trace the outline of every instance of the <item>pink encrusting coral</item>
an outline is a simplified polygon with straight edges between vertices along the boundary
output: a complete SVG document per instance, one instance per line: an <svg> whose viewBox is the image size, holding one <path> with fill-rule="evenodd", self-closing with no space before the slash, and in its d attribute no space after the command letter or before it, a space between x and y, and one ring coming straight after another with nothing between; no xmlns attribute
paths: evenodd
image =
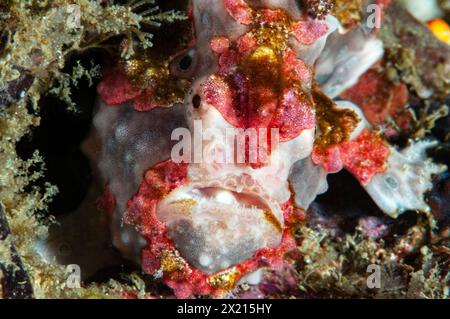
<svg viewBox="0 0 450 319"><path fill-rule="evenodd" d="M304 216L304 212L317 195L327 191L326 175L345 168L354 175L382 210L393 217L407 209L427 210L423 195L430 185L430 175L439 171L431 161L421 166L430 143L420 142L399 153L371 125L357 106L349 101L333 102L331 98L342 96L353 97L352 91L342 92L357 83L357 79L381 57L382 47L373 35L361 36L363 43L359 51L349 52L350 57L365 56L357 66L329 53L319 59L330 34L338 39L329 45L338 45L349 40L336 31L339 22L329 14L320 19L310 17L299 9L294 0L268 0L260 1L226 0L221 1L193 0L192 5L192 20L195 31L195 39L190 47L173 59L177 62L186 57L190 63L186 66L171 65L171 78L193 79L183 103L161 108L164 104L154 99L155 87L164 85L156 82L140 90L122 71L110 69L97 89L102 100L94 122L104 146L100 158L100 170L108 186L105 202L109 208L113 207L112 226L114 244L128 256L141 255L141 265L145 272L159 276L181 297L196 295L219 295L231 290L240 282L258 283L259 268L282 268L288 261L284 254L297 247L291 230ZM228 128L253 129L258 133L257 148L267 148L270 161L251 162L247 144L244 163L174 161L171 152L173 145L172 129L183 127L192 131L199 120L204 129L213 128L217 134L201 141L203 149L225 154L230 146L223 143L221 136ZM268 134L273 128L279 132L279 143L270 143L273 136ZM316 67L328 80L322 83L314 78ZM334 76L340 68L349 69L348 73L337 81ZM352 97L352 101L367 104L365 100ZM129 225L133 226L139 234L131 232ZM320 85L329 96L320 93ZM269 140L268 146L263 145L263 140Z"/></svg>

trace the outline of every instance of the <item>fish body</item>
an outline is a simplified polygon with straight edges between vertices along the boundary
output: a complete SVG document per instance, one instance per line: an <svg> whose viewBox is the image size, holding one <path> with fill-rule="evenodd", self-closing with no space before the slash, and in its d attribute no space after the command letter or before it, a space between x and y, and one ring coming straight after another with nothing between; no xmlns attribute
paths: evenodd
<svg viewBox="0 0 450 319"><path fill-rule="evenodd" d="M179 298L194 295L215 295L228 291L260 269L281 267L285 253L296 247L292 228L316 197L327 190L326 176L345 168L356 177L381 209L394 218L406 209L427 210L422 194L430 187L429 177L440 169L430 161L425 161L425 150L433 144L420 141L399 152L373 129L358 106L348 101L333 101L343 92L357 83L359 77L381 58L384 45L373 35L357 30L343 34L338 31L339 23L332 15L314 19L303 12L293 0L268 0L260 1L226 0L220 1L194 0L191 5L195 39L188 48L172 60L169 71L174 78L193 80L183 102L170 105L142 104L142 93L152 100L153 91L137 92L121 74L110 72L99 86L100 100L93 127L99 137L100 146L96 161L104 183L113 199L109 208L114 245L125 255L140 262L144 271L162 277Z"/></svg>

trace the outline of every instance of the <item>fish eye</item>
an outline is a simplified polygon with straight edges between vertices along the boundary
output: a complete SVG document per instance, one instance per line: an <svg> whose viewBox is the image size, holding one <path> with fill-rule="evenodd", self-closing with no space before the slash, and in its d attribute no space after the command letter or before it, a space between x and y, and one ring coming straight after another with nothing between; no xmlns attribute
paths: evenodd
<svg viewBox="0 0 450 319"><path fill-rule="evenodd" d="M177 77L184 78L191 78L195 69L196 60L195 55L195 49L191 49L176 57L172 60L170 68L171 74Z"/></svg>
<svg viewBox="0 0 450 319"><path fill-rule="evenodd" d="M187 71L190 67L192 64L192 57L188 55L186 55L180 59L179 64L179 68L183 71Z"/></svg>

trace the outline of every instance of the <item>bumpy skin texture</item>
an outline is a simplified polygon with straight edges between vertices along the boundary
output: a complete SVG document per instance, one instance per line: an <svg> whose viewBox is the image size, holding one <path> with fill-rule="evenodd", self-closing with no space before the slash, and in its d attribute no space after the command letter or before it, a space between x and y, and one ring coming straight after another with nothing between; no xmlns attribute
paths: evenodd
<svg viewBox="0 0 450 319"><path fill-rule="evenodd" d="M192 9L195 37L194 44L173 61L171 71L173 76L194 79L184 104L138 112L128 105L109 106L101 102L94 123L103 146L98 160L100 171L108 188L106 198L112 217L114 244L131 259L142 249L142 270L162 277L179 298L195 294L219 294L233 288L239 280L255 281L252 274L262 267L282 267L284 254L295 247L291 229L318 194L327 190L326 175L345 168L355 175L382 210L394 217L405 209L428 209L422 195L428 188L430 175L439 170L430 162L424 163L426 142L414 144L402 152L395 151L379 134L374 132L357 106L345 101L330 104L332 108L324 111L336 113L331 132L345 132L344 127L353 127L346 135L342 133L337 142L319 143L319 137L326 134L315 127L323 120L318 116L321 100L316 99L318 88L313 71L316 66L319 71L319 82L330 97L335 97L356 83L359 77L379 59L383 51L381 43L372 36L364 36L356 30L344 37L335 32L339 22L329 15L323 20L315 20L303 14L292 0L267 0L261 1L225 0L221 1L195 0ZM221 137L227 128L255 129L258 133L273 129L279 130L279 144L270 144L268 151L269 161L224 164L220 162L178 163L171 159L171 132L177 127L186 127L194 131L196 119L202 122L203 129L213 128L217 133L202 141L202 149L224 154L229 150ZM125 90L130 87L126 79L116 81L106 78L99 88L101 98L115 91L115 104L131 102L134 96ZM188 68L179 69L178 62L187 55L193 61ZM328 35L334 32L333 41L328 44L318 64L316 62L324 48ZM356 39L362 43L348 52L348 43ZM258 137L258 148L265 147ZM140 236L129 226L133 225Z"/></svg>
<svg viewBox="0 0 450 319"><path fill-rule="evenodd" d="M111 215L111 231L113 235L113 244L128 258L138 261L141 248L145 245L145 241L136 234L134 228L128 225L123 225L122 219L127 207L127 202L136 192L142 181L142 176L148 168L169 158L174 142L170 140L171 132L176 128L186 126L184 115L184 109L182 105L176 105L170 108L157 108L149 112L143 113L137 112L129 105L120 105L112 107L100 102L93 123L99 144L102 145L101 150L95 154L98 168L107 187L101 203Z"/></svg>

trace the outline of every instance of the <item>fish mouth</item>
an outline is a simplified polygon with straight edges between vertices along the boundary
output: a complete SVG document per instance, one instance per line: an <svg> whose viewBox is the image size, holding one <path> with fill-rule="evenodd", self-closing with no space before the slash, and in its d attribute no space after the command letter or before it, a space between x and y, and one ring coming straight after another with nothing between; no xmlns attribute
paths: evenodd
<svg viewBox="0 0 450 319"><path fill-rule="evenodd" d="M283 215L279 204L272 201L261 190L255 192L256 183L253 179L251 184L245 176L246 183L238 183L232 184L229 179L207 183L191 183L175 190L158 203L156 213L157 217L167 225L170 238L174 243L182 256L193 266L205 273L210 274L240 263L252 257L255 252L263 248L274 248L280 244L284 225Z"/></svg>

